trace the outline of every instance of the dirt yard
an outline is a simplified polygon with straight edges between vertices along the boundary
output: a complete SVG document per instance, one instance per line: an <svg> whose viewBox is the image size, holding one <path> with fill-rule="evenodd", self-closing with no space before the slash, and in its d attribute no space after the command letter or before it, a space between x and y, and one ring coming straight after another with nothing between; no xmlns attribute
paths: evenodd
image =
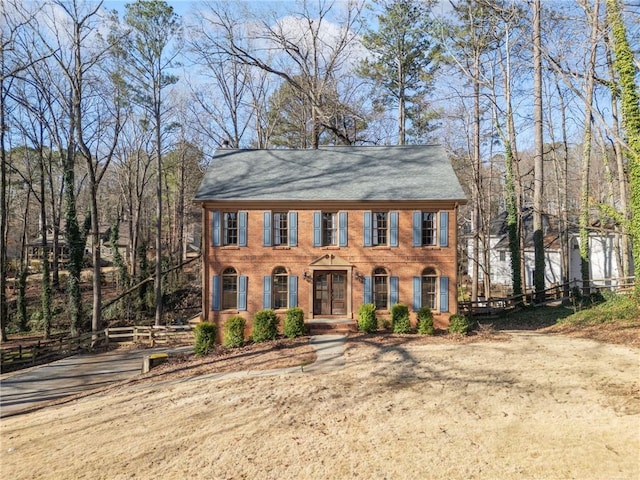
<svg viewBox="0 0 640 480"><path fill-rule="evenodd" d="M639 479L640 475L640 348L557 335L519 332L466 340L355 336L347 343L345 367L333 372L215 378L201 374L229 370L250 353L192 364L174 364L151 376L61 405L1 420L1 477L15 479L149 479L153 478L198 479ZM299 344L292 349L276 349L260 357L264 367L296 363L296 351L310 361L308 347Z"/></svg>

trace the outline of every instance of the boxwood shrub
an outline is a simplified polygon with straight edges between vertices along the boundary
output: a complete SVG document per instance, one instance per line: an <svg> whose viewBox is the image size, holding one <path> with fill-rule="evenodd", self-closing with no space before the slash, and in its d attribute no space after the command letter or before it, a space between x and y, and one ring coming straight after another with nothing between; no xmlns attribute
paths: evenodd
<svg viewBox="0 0 640 480"><path fill-rule="evenodd" d="M199 356L203 356L208 354L214 348L216 336L216 331L217 329L215 324L210 322L203 322L196 325L194 332L195 337L194 344L194 353Z"/></svg>
<svg viewBox="0 0 640 480"><path fill-rule="evenodd" d="M408 307L403 304L399 303L394 305L393 305L391 309L392 325L393 332L397 334L404 334L411 333L411 327Z"/></svg>
<svg viewBox="0 0 640 480"><path fill-rule="evenodd" d="M257 343L275 339L277 334L278 319L274 309L265 309L257 312L254 316L252 333L251 337L253 341Z"/></svg>
<svg viewBox="0 0 640 480"><path fill-rule="evenodd" d="M244 343L244 331L246 322L244 318L238 315L236 315L227 320L224 327L224 331L223 346L230 348L234 348L241 347Z"/></svg>
<svg viewBox="0 0 640 480"><path fill-rule="evenodd" d="M289 338L293 338L305 335L304 312L300 307L294 307L287 310L285 314L284 329L284 335Z"/></svg>
<svg viewBox="0 0 640 480"><path fill-rule="evenodd" d="M372 333L376 331L378 326L376 317L375 313L376 309L375 304L370 303L360 305L358 312L358 329L366 333Z"/></svg>
<svg viewBox="0 0 640 480"><path fill-rule="evenodd" d="M418 320L418 333L424 335L434 335L433 318L432 310L428 307L423 307L419 309L417 314Z"/></svg>
<svg viewBox="0 0 640 480"><path fill-rule="evenodd" d="M465 316L460 314L455 314L450 317L449 332L452 333L466 335L471 329L471 323L469 319Z"/></svg>

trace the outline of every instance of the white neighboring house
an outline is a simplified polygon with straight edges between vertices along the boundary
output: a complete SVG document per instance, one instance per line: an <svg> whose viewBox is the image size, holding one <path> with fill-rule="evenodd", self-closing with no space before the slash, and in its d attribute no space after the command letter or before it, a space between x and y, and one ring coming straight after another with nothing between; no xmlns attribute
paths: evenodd
<svg viewBox="0 0 640 480"><path fill-rule="evenodd" d="M594 286L610 286L613 280L620 277L621 273L615 253L621 237L615 232L603 230L602 232L592 231L589 236L591 281ZM508 292L512 290L511 259L506 222L506 213L492 222L488 239L489 257L489 276L493 287L504 287ZM563 283L562 266L562 255L559 234L553 221L545 216L543 220L545 260L545 286L552 287ZM524 261L526 285L524 285L525 290L532 290L534 286L534 251L532 237L532 214L528 213L523 216L525 227L525 256ZM569 272L566 276L568 281L581 280L581 263L579 247L580 241L578 232L569 232ZM466 248L469 261L468 273L469 279L473 280L473 239L466 235ZM483 245L481 241L480 246L480 272L483 272Z"/></svg>

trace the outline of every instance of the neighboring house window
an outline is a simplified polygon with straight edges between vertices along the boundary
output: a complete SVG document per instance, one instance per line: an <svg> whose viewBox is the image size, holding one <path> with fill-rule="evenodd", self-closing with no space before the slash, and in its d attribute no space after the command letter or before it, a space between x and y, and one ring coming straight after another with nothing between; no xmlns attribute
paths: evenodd
<svg viewBox="0 0 640 480"><path fill-rule="evenodd" d="M223 245L238 245L238 216L237 212L223 212Z"/></svg>
<svg viewBox="0 0 640 480"><path fill-rule="evenodd" d="M388 309L388 298L389 294L388 287L388 273L384 268L378 267L373 272L373 302L377 309Z"/></svg>
<svg viewBox="0 0 640 480"><path fill-rule="evenodd" d="M322 212L322 246L333 246L338 244L338 228L337 213L333 212L332 213Z"/></svg>
<svg viewBox="0 0 640 480"><path fill-rule="evenodd" d="M273 272L273 284L272 307L275 309L288 308L288 275L286 269L283 267L277 267Z"/></svg>
<svg viewBox="0 0 640 480"><path fill-rule="evenodd" d="M288 235L288 213L273 213L273 245L275 246L288 245L289 240Z"/></svg>
<svg viewBox="0 0 640 480"><path fill-rule="evenodd" d="M421 307L428 307L435 310L437 306L437 274L434 268L427 268L422 271L421 294Z"/></svg>
<svg viewBox="0 0 640 480"><path fill-rule="evenodd" d="M222 309L233 309L237 308L238 288L238 276L236 270L231 267L224 270L222 274Z"/></svg>
<svg viewBox="0 0 640 480"><path fill-rule="evenodd" d="M506 252L504 251L500 251L499 253L499 257L500 261L506 261Z"/></svg>

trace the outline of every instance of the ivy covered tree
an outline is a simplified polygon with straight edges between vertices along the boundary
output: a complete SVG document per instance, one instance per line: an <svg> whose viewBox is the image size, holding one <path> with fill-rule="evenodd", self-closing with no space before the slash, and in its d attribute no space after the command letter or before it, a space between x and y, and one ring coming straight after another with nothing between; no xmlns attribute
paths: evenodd
<svg viewBox="0 0 640 480"><path fill-rule="evenodd" d="M630 231L632 239L632 247L635 276L635 288L636 296L640 296L640 156L640 94L635 80L638 72L637 66L634 62L634 56L627 38L626 29L622 18L619 0L607 0L607 21L612 31L614 56L615 54L614 68L618 74L621 103L622 123L627 137L629 166L629 178L631 197L630 201L631 219Z"/></svg>
<svg viewBox="0 0 640 480"><path fill-rule="evenodd" d="M415 133L428 131L427 124L431 118L428 114L429 109L425 101L425 96L433 82L433 74L437 66L440 49L437 43L433 41L430 33L432 29L431 10L434 2L430 0L375 0L382 7L382 11L378 16L378 29L369 29L363 36L363 43L372 56L362 61L360 68L361 75L372 80L380 93L379 101L385 106L397 106L398 135L397 144L404 145L407 140L407 121L411 122Z"/></svg>

